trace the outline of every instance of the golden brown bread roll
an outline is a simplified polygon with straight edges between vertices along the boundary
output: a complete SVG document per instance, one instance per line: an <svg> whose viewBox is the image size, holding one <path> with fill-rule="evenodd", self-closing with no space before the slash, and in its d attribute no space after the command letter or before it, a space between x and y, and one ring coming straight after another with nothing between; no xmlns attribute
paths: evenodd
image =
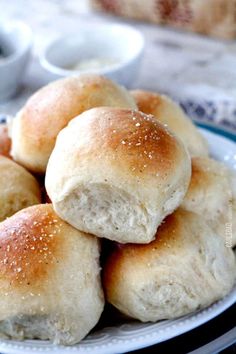
<svg viewBox="0 0 236 354"><path fill-rule="evenodd" d="M152 92L140 90L135 90L131 92L137 104L139 110L145 113L154 115L162 124L167 124L168 128L174 132L182 141L185 145L189 152L191 156L208 156L208 148L207 143L205 139L197 129L178 104L173 101L169 97Z"/></svg>
<svg viewBox="0 0 236 354"><path fill-rule="evenodd" d="M153 239L157 227L166 215L170 214L182 201L187 190L190 179L191 167L189 155L181 142L152 116L148 116L141 112L124 109L102 107L89 110L72 120L66 128L60 132L48 164L45 182L47 191L57 213L65 220L80 230L123 243L131 242L136 243L148 243Z"/></svg>
<svg viewBox="0 0 236 354"><path fill-rule="evenodd" d="M6 124L0 124L0 155L6 156L6 157L10 158L11 142L11 140L8 133L8 128Z"/></svg>
<svg viewBox="0 0 236 354"><path fill-rule="evenodd" d="M144 322L175 318L206 307L224 296L232 289L236 276L236 267L235 256L231 248L225 246L222 237L214 232L204 220L199 215L179 209L174 213L167 217L162 225L158 228L155 240L147 245L139 245L129 244L116 246L109 256L103 270L103 281L106 299L123 313Z"/></svg>
<svg viewBox="0 0 236 354"><path fill-rule="evenodd" d="M51 205L45 204L27 208L17 213L0 224L0 336L19 340L31 338L50 339L55 343L68 345L79 342L96 324L103 310L104 302L103 292L101 286L99 258L100 249L98 239L90 235L82 233L61 220L54 212Z"/></svg>
<svg viewBox="0 0 236 354"><path fill-rule="evenodd" d="M12 155L15 160L26 167L33 172L44 173L47 165L48 159L53 149L57 135L68 123L71 119L84 111L94 107L102 106L106 106L128 108L136 108L136 104L130 94L122 87L117 85L108 79L97 75L82 75L78 77L72 77L56 81L42 88L32 96L21 110L13 121L12 128Z"/></svg>
<svg viewBox="0 0 236 354"><path fill-rule="evenodd" d="M231 243L233 247L236 243L236 234L233 230L232 224L234 218L233 197L231 179L231 171L222 163L206 157L196 157L192 159L192 176L189 188L181 205L185 209L197 213L206 219L214 229L217 229L218 233L222 236L227 244Z"/></svg>
<svg viewBox="0 0 236 354"><path fill-rule="evenodd" d="M26 170L21 166L20 166L13 161L3 156L0 156L0 221L12 215L16 212L24 208L41 202L41 194L39 185L35 178Z"/></svg>

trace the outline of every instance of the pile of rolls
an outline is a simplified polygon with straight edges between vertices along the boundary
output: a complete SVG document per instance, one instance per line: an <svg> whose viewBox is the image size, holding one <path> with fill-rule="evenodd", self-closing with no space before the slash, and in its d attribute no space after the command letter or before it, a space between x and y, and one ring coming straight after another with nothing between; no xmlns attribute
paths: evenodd
<svg viewBox="0 0 236 354"><path fill-rule="evenodd" d="M223 297L234 287L236 276L236 262L233 248L236 244L236 231L234 223L236 212L236 177L227 167L209 157L207 142L180 107L168 97L156 93L140 90L130 91L101 76L85 75L56 81L41 89L30 98L9 125L0 127L0 337L18 339L48 339L56 344L71 345L77 343L85 337L99 321L106 300L127 317L146 322L154 322L165 319L172 319L206 307ZM229 225L231 225L231 240L227 239Z"/></svg>

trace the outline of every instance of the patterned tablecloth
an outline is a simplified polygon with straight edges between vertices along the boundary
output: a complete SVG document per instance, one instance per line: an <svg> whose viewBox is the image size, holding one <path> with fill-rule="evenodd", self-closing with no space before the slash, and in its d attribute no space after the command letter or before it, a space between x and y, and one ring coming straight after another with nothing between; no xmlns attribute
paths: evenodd
<svg viewBox="0 0 236 354"><path fill-rule="evenodd" d="M102 21L112 21L130 23L142 31L146 40L146 46L143 61L136 79L132 84L132 88L142 88L167 93L179 100L191 117L215 122L236 130L236 42L226 42L210 39L192 34L187 34L143 23L127 21L116 18L108 17L92 13L89 9L86 0L46 0L29 1L25 0L0 0L0 21L11 19L20 19L26 22L32 27L34 35L34 48L32 60L24 78L22 85L17 95L11 101L0 103L0 112L14 115L29 96L37 89L49 81L49 77L39 64L38 56L45 46L53 39L62 33L66 33L79 31L79 27L88 24L94 27Z"/></svg>

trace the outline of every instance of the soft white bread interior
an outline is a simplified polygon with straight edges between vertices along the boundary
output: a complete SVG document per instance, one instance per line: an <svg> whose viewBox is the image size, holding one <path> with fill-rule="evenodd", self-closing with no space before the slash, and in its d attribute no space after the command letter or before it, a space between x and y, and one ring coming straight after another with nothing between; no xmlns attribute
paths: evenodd
<svg viewBox="0 0 236 354"><path fill-rule="evenodd" d="M41 202L41 196L40 187L36 179L26 170L22 167L17 164L13 161L3 156L0 156L0 221L12 215L16 212L24 208Z"/></svg>
<svg viewBox="0 0 236 354"><path fill-rule="evenodd" d="M231 171L222 163L206 157L196 157L192 159L192 175L190 185L181 206L185 209L196 213L204 217L219 234L225 239L225 243L235 245L235 238L236 236L232 226L235 217L234 204L234 200L232 191L233 179L231 183Z"/></svg>
<svg viewBox="0 0 236 354"><path fill-rule="evenodd" d="M139 110L145 113L154 115L161 123L165 124L182 140L189 152L191 156L208 156L208 148L207 143L205 139L197 129L190 119L184 112L182 108L170 98L164 95L158 94L153 92L140 90L130 91L136 101Z"/></svg>
<svg viewBox="0 0 236 354"><path fill-rule="evenodd" d="M29 99L13 121L11 129L12 143L12 148L11 153L15 161L23 165L33 172L44 173L47 165L48 159L53 149L58 132L65 127L71 119L84 111L94 107L106 106L136 109L136 105L133 98L126 89L114 83L110 80L102 76L89 74L76 77L71 77L53 82L39 90Z"/></svg>
<svg viewBox="0 0 236 354"><path fill-rule="evenodd" d="M231 248L225 246L223 239L211 229L204 219L196 214L179 209L174 213L167 217L163 224L158 228L155 240L147 245L116 245L114 249L109 256L103 270L103 281L106 299L123 313L144 322L175 318L206 307L224 296L232 289L236 276L236 267L235 256Z"/></svg>
<svg viewBox="0 0 236 354"><path fill-rule="evenodd" d="M104 302L103 292L101 286L99 258L100 253L99 240L93 236L78 231L60 219L55 213L49 203L26 208L0 224L0 336L15 339L27 339L36 338L45 340L49 339L58 344L70 345L79 342L97 323L103 310Z"/></svg>
<svg viewBox="0 0 236 354"><path fill-rule="evenodd" d="M156 119L141 112L124 109L102 107L92 109L75 118L59 135L54 149L50 158L46 173L46 189L57 213L65 220L80 230L123 243L131 242L136 243L148 243L154 238L157 227L165 217L178 207L182 201L189 185L191 170L191 162L188 154L182 143L160 123Z"/></svg>

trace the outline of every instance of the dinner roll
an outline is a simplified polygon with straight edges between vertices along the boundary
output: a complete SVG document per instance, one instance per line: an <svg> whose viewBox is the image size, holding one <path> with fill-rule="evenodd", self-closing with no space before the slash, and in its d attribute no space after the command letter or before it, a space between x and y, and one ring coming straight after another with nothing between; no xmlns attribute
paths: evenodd
<svg viewBox="0 0 236 354"><path fill-rule="evenodd" d="M7 156L5 157L10 157L11 141L11 140L8 133L8 129L7 125L2 123L1 125L0 123L0 155Z"/></svg>
<svg viewBox="0 0 236 354"><path fill-rule="evenodd" d="M0 224L0 335L5 337L19 340L36 338L45 340L50 339L56 344L70 345L79 342L97 323L103 310L104 300L101 285L99 259L99 241L93 236L80 232L61 220L55 213L49 203L26 208Z"/></svg>
<svg viewBox="0 0 236 354"><path fill-rule="evenodd" d="M153 114L161 123L165 124L182 140L189 152L191 156L208 156L208 148L207 143L205 139L200 133L192 122L179 105L169 98L169 97L152 92L140 90L135 90L130 92L135 99L139 109L141 111L148 114Z"/></svg>
<svg viewBox="0 0 236 354"><path fill-rule="evenodd" d="M0 221L4 220L5 218L10 216L21 209L41 202L41 194L39 185L35 178L27 171L22 167L17 164L11 160L3 156L0 156Z"/></svg>
<svg viewBox="0 0 236 354"><path fill-rule="evenodd" d="M193 213L179 209L175 213L167 217L163 224L158 228L155 240L147 245L116 245L115 249L110 254L104 267L103 282L107 300L124 314L144 322L175 318L206 307L227 294L233 286L236 275L236 267L235 256L231 248L225 246L222 237L215 233L201 217Z"/></svg>
<svg viewBox="0 0 236 354"><path fill-rule="evenodd" d="M55 209L62 218L80 230L120 242L147 243L153 239L158 226L166 215L171 213L182 201L187 190L191 172L190 159L182 143L154 118L141 112L124 109L101 107L85 112L73 120L59 135L47 168L45 184L48 194L53 203Z"/></svg>
<svg viewBox="0 0 236 354"><path fill-rule="evenodd" d="M12 130L12 155L15 160L29 169L34 172L41 173L45 172L48 159L53 149L56 138L60 130L66 126L71 119L84 111L94 107L102 106L106 106L128 108L137 108L134 100L128 92L124 88L117 85L105 77L90 74L77 77L71 77L56 81L42 88L31 97L13 121Z"/></svg>
<svg viewBox="0 0 236 354"><path fill-rule="evenodd" d="M196 157L192 159L192 176L188 191L182 203L182 207L187 210L194 212L202 216L210 223L213 228L218 230L218 233L222 235L227 243L231 240L228 239L232 236L232 221L233 217L232 212L232 188L230 180L230 171L226 166L219 162L206 157Z"/></svg>

